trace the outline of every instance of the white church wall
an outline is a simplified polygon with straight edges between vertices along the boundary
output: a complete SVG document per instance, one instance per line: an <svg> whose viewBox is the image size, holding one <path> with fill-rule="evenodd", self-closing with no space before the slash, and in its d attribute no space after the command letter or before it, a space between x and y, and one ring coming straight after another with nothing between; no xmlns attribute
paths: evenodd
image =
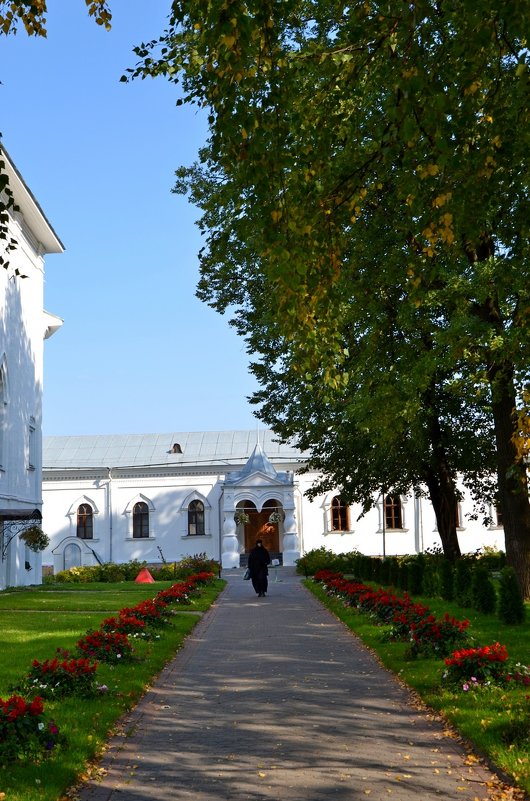
<svg viewBox="0 0 530 801"><path fill-rule="evenodd" d="M64 549L76 535L78 505L88 502L93 510L93 539L84 541L83 564L94 564L90 549L94 550L101 561L126 562L135 559L155 564L164 560L171 562L189 555L204 553L210 558L219 559L219 504L221 488L215 475L190 480L189 476L118 478L103 477L60 481L46 481L44 485L44 528L51 541L49 548L43 554L44 564L53 565L55 571L64 569ZM188 503L194 499L200 499L205 505L205 535L188 536ZM146 503L149 510L149 537L133 538L132 514L134 506L138 501Z"/></svg>
<svg viewBox="0 0 530 801"><path fill-rule="evenodd" d="M0 268L0 508L3 518L7 520L0 565L0 587L41 583L41 556L28 549L18 535L11 538L9 515L10 509L24 515L40 509L42 504L42 441L43 341L47 333L46 316L43 307L44 275L44 254L62 252L62 246L2 147L0 152L19 211L9 213L9 235L16 240L17 247L5 255L9 263L7 269Z"/></svg>
<svg viewBox="0 0 530 801"><path fill-rule="evenodd" d="M129 469L118 469L87 472L84 478L72 470L70 476L44 482L44 528L53 541L43 562L64 569L65 549L75 542L77 505L82 502L92 504L94 511L94 539L84 543L81 556L84 565L94 563L94 550L102 561L126 562L133 559L155 563L178 560L188 555L203 553L216 560L222 559L225 567L237 566L244 544L243 535L232 519L237 499L255 500L259 509L265 499L282 495L282 484L273 489L269 478L259 479L257 475L241 484L232 480L225 485L226 476L213 470L210 474L192 468L187 474L170 468L162 474L149 467ZM401 496L401 528L393 529L383 523L382 497L375 499L375 505L364 516L358 503L349 507L347 531L332 531L332 492L310 501L305 494L316 477L311 474L300 474L284 486L284 502L288 503L296 534L299 554L323 546L336 554L356 550L368 555L403 555L440 547L434 512L428 499L415 497L411 494ZM503 527L490 527L469 518L474 506L465 492L460 508L461 525L458 532L462 552L472 552L485 546L504 548ZM192 500L201 500L205 513L205 535L188 536L188 506ZM149 510L149 537L133 538L132 517L136 502L145 503ZM239 551L234 555L225 553L226 523L239 532Z"/></svg>

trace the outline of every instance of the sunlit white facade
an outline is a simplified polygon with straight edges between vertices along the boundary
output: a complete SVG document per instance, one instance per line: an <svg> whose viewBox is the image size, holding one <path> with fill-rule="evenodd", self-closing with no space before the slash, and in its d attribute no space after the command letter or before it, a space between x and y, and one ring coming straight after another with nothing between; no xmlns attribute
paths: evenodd
<svg viewBox="0 0 530 801"><path fill-rule="evenodd" d="M150 563L171 562L191 554L204 553L222 563L223 568L239 567L259 536L275 557L292 566L301 555L321 545L336 553L355 550L372 555L417 553L440 545L432 508L428 500L408 496L378 497L372 510L360 518L361 507L344 505L336 491L310 501L305 494L317 476L299 472L305 457L293 447L276 443L273 432L230 431L208 432L46 438L44 442L44 529L52 541L43 562L56 572L68 567L112 561L118 563L136 559ZM459 539L463 553L477 550L485 545L504 548L504 535L492 509L495 525L487 526L468 517L473 507L465 498L459 509Z"/></svg>
<svg viewBox="0 0 530 801"><path fill-rule="evenodd" d="M0 148L1 173L8 175L10 187L19 210L9 212L9 238L0 241L4 266L0 267L0 582L1 587L41 583L41 556L26 547L19 534L32 522L39 523L42 506L42 441L43 343L63 322L43 309L44 255L63 252L62 245L27 186L4 150ZM12 239L17 243L14 250L6 250L6 244Z"/></svg>

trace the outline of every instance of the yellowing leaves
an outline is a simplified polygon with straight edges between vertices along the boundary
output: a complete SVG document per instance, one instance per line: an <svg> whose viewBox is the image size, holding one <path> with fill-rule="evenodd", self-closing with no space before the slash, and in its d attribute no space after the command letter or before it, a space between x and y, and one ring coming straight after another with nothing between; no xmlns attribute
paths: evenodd
<svg viewBox="0 0 530 801"><path fill-rule="evenodd" d="M220 41L227 49L232 50L238 38L233 34L226 34L220 37Z"/></svg>
<svg viewBox="0 0 530 801"><path fill-rule="evenodd" d="M474 95L480 88L482 84L480 80L476 80L473 82L468 86L464 89L464 94L465 96Z"/></svg>
<svg viewBox="0 0 530 801"><path fill-rule="evenodd" d="M271 213L271 218L274 223L278 223L281 219L284 213L280 210L273 210Z"/></svg>
<svg viewBox="0 0 530 801"><path fill-rule="evenodd" d="M436 176L440 171L439 166L435 163L430 163L426 165L419 165L416 170L419 176L422 180L427 178Z"/></svg>
<svg viewBox="0 0 530 801"><path fill-rule="evenodd" d="M446 204L452 197L452 193L451 191L444 193L439 195L432 201L432 205L436 208L440 208Z"/></svg>

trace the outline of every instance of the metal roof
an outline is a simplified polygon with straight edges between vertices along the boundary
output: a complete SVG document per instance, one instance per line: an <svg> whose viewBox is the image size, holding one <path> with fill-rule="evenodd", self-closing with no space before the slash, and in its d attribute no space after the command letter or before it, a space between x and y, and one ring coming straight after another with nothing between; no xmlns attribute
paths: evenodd
<svg viewBox="0 0 530 801"><path fill-rule="evenodd" d="M277 463L303 460L304 455L293 446L275 441L276 435L271 430L238 430L210 432L178 432L159 434L60 436L52 436L43 438L43 470L66 468L133 467L163 465L177 465L186 466L216 464L238 465L246 463L258 442L270 460ZM179 445L181 453L176 451L175 445Z"/></svg>

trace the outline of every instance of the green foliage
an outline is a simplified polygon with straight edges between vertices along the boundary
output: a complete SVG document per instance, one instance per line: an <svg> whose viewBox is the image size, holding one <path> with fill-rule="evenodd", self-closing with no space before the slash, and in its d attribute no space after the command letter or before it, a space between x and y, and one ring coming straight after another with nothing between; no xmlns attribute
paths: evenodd
<svg viewBox="0 0 530 801"><path fill-rule="evenodd" d="M407 561L407 587L410 594L414 596L422 594L423 588L423 576L425 568L425 559L422 553L416 557Z"/></svg>
<svg viewBox="0 0 530 801"><path fill-rule="evenodd" d="M478 552L477 557L481 565L483 565L490 571L499 571L506 565L506 553L490 546L485 546Z"/></svg>
<svg viewBox="0 0 530 801"><path fill-rule="evenodd" d="M472 580L472 565L469 559L463 557L456 562L454 580L454 598L461 606L466 607L472 606L471 580Z"/></svg>
<svg viewBox="0 0 530 801"><path fill-rule="evenodd" d="M498 615L502 622L508 624L523 624L525 617L525 608L515 573L513 569L507 566L502 569L500 579L499 587L498 610L497 608Z"/></svg>
<svg viewBox="0 0 530 801"><path fill-rule="evenodd" d="M224 3L174 2L167 29L160 39L135 49L140 61L130 76L162 75L183 85L185 99L209 110L209 138L195 166L179 169L176 191L186 192L203 213L198 225L205 235L198 296L220 312L228 311L254 358L252 369L261 387L254 397L262 420L312 454L313 464L323 475L320 490L330 482L369 507L382 488L426 486L435 508L445 553L452 560L459 556L455 518L457 473L485 507L497 496L506 514L508 561L517 571L521 588L530 595L530 557L517 561L530 534L525 462L518 449L520 426L515 410L522 407L530 360L528 190L527 155L530 150L528 16L526 5L505 0L463 0L459 4L402 3L388 13L387 4L297 0L271 4Z"/></svg>
<svg viewBox="0 0 530 801"><path fill-rule="evenodd" d="M48 536L45 534L40 526L31 526L23 531L20 535L29 549L37 553L45 550L48 546L50 541Z"/></svg>
<svg viewBox="0 0 530 801"><path fill-rule="evenodd" d="M132 560L126 563L106 563L99 565L80 567L75 567L59 572L45 583L49 584L54 583L77 583L134 581L142 569L146 567L147 563L136 560ZM209 558L204 552L192 556L188 556L175 563L164 564L158 567L150 567L150 573L156 581L168 580L179 580L200 572L211 572L217 575L219 571L219 563Z"/></svg>
<svg viewBox="0 0 530 801"><path fill-rule="evenodd" d="M310 576L314 575L317 571L323 569L340 570L340 561L333 552L329 551L323 546L307 552L304 556L298 559L296 563L296 572L301 575Z"/></svg>
<svg viewBox="0 0 530 801"><path fill-rule="evenodd" d="M471 588L472 604L473 608L485 614L494 614L497 604L497 594L487 566L480 561L475 566L472 572Z"/></svg>
<svg viewBox="0 0 530 801"><path fill-rule="evenodd" d="M440 589L440 593L442 598L449 601L454 598L454 572L452 563L446 559L442 559L439 563Z"/></svg>
<svg viewBox="0 0 530 801"><path fill-rule="evenodd" d="M176 575L178 579L182 579L194 574L202 572L210 572L217 576L219 569L219 564L216 560L211 559L204 553L197 554L185 557L176 564Z"/></svg>

